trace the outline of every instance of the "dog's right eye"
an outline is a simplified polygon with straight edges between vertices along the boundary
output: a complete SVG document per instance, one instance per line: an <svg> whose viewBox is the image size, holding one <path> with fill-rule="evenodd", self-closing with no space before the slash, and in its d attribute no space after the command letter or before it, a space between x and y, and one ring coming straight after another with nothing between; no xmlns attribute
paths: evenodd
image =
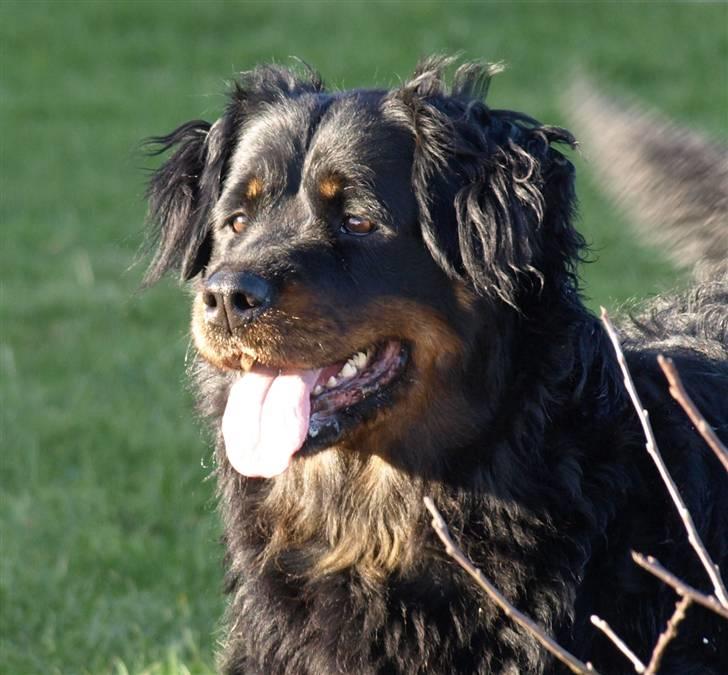
<svg viewBox="0 0 728 675"><path fill-rule="evenodd" d="M242 213L237 213L232 216L226 221L226 225L236 233L240 233L247 227L248 223L248 219L246 215Z"/></svg>
<svg viewBox="0 0 728 675"><path fill-rule="evenodd" d="M341 231L354 236L365 236L371 233L375 228L374 224L368 218L355 216L347 216L344 220L341 227Z"/></svg>

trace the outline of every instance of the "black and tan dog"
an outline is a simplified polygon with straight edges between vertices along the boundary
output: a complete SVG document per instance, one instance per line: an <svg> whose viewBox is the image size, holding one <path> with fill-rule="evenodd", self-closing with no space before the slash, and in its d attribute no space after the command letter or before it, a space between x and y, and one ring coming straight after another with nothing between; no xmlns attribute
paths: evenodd
<svg viewBox="0 0 728 675"><path fill-rule="evenodd" d="M573 145L571 134L514 112L489 109L482 100L493 69L470 64L459 67L449 88L442 81L446 60L430 59L399 89L328 93L316 75L263 66L240 77L218 122L190 122L155 142L175 152L152 178L149 194L158 245L148 280L176 268L195 288L192 329L199 356L194 369L200 404L218 432L217 475L226 533L229 605L222 668L229 673L544 673L559 670L550 657L485 598L443 551L430 529L421 498L431 494L469 555L507 596L572 651L606 673L628 673L630 664L588 622L592 612L607 620L639 654L646 658L674 605L673 593L631 563L631 549L657 556L666 566L699 588L710 588L689 551L680 523L644 450L644 442L602 328L581 302L576 271L584 241L572 226L574 168L553 144ZM727 561L728 480L668 394L654 357L659 351L672 355L698 406L725 439L728 420L725 286L712 283L628 329L627 354L664 454L715 560ZM664 661L664 673L728 673L728 624L694 606Z"/></svg>

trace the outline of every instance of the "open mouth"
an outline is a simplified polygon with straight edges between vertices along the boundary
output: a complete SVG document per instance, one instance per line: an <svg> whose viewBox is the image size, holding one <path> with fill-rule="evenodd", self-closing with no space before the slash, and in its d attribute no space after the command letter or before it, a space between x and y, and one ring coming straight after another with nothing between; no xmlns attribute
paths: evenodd
<svg viewBox="0 0 728 675"><path fill-rule="evenodd" d="M223 434L228 458L235 469L246 476L271 477L284 471L299 450L311 451L332 445L349 429L367 418L378 408L385 404L392 386L404 370L408 359L408 349L398 340L388 340L328 366L310 369L277 369L255 364L234 383L230 392L223 421Z"/></svg>
<svg viewBox="0 0 728 675"><path fill-rule="evenodd" d="M389 341L382 345L357 352L346 361L323 369L317 379L312 391L312 415L323 416L354 405L390 384L402 368L406 359L406 352L402 344L396 341Z"/></svg>

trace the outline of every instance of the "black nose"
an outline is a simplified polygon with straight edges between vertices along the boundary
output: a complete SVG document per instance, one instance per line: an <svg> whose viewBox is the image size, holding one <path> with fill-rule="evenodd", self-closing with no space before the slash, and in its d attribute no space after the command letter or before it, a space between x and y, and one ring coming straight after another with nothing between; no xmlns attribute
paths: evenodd
<svg viewBox="0 0 728 675"><path fill-rule="evenodd" d="M222 327L228 327L232 330L248 323L270 305L272 298L272 287L266 280L254 274L222 271L218 271L207 279L202 294L202 299L205 306L205 319L208 323Z"/></svg>

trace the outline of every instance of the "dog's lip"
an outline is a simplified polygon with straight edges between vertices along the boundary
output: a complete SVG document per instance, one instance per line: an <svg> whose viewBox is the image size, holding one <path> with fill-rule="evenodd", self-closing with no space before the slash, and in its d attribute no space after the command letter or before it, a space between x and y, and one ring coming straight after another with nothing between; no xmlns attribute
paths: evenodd
<svg viewBox="0 0 728 675"><path fill-rule="evenodd" d="M308 360L297 359L273 360L249 347L238 347L234 353L228 355L221 359L223 366L229 370L245 372L258 367L281 372L289 370L322 370L316 382L316 388L320 386L324 389L329 389L333 386L327 386L329 379L334 376L341 384L347 380L346 374L341 378L341 370L357 356L364 356L365 360L360 369L368 369L388 345L396 345L407 353L410 351L405 341L397 338L387 338L376 341L369 346L350 353L325 359L320 358Z"/></svg>
<svg viewBox="0 0 728 675"><path fill-rule="evenodd" d="M403 378L410 361L410 348L408 344L399 340L390 340L379 344L359 377L353 377L345 382L312 396L307 439L300 454L307 455L337 444L346 433L368 418L377 410L391 405L391 392Z"/></svg>
<svg viewBox="0 0 728 675"><path fill-rule="evenodd" d="M318 423L330 421L339 411L355 409L368 398L389 388L403 371L409 360L411 350L407 342L397 338L390 338L379 341L348 356L331 361L310 364L290 363L281 364L259 359L250 350L242 350L238 356L229 358L226 363L229 368L243 372L258 369L277 371L282 374L292 370L320 370L311 392L311 418L316 421L312 428Z"/></svg>
<svg viewBox="0 0 728 675"><path fill-rule="evenodd" d="M322 370L311 397L312 415L320 415L332 414L341 409L351 407L390 384L403 369L408 357L408 350L405 344L398 340L391 339L355 353L344 362L339 362Z"/></svg>

